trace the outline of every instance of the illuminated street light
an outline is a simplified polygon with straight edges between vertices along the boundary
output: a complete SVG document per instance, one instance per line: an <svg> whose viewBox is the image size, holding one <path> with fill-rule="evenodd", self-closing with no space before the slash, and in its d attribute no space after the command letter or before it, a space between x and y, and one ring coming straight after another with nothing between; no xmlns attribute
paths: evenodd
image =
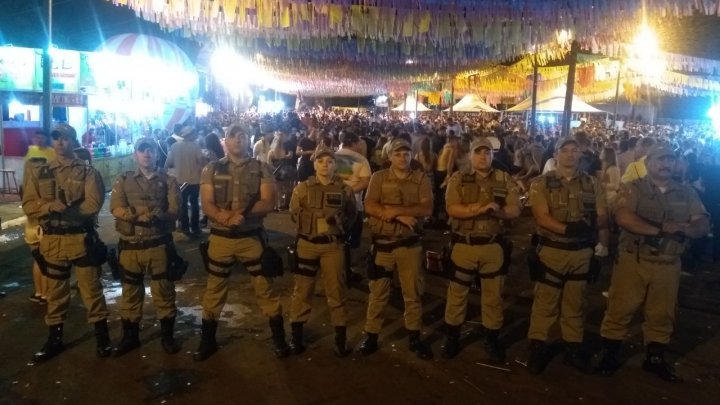
<svg viewBox="0 0 720 405"><path fill-rule="evenodd" d="M663 59L656 34L652 31L648 25L643 23L638 33L630 46L629 52L629 67L633 70L650 79L657 80L666 69L666 63Z"/></svg>

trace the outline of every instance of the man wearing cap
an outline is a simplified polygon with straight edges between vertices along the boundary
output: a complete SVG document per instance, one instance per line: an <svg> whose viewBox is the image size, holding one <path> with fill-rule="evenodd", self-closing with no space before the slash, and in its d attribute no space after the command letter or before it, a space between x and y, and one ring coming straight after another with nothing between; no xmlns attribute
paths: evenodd
<svg viewBox="0 0 720 405"><path fill-rule="evenodd" d="M607 209L604 189L595 178L579 170L578 165L580 154L579 146L575 138L562 138L555 144L556 169L538 177L531 184L529 197L537 228L538 244L533 255L532 277L536 283L528 336L531 343L531 350L527 365L529 373L539 374L545 366L547 351L546 341L550 329L559 317L562 338L565 343L565 362L583 372L590 372L589 357L583 348L584 298L595 242L598 230L607 229Z"/></svg>
<svg viewBox="0 0 720 405"><path fill-rule="evenodd" d="M119 175L113 186L110 204L110 210L116 221L116 229L121 236L118 245L120 265L123 271L123 285L120 306L123 334L121 340L113 350L114 356L120 356L140 346L139 333L139 323L142 319L143 312L144 290L143 280L146 273L150 274L151 294L161 326L161 344L166 353L173 354L180 350L173 337L173 332L176 313L174 282L168 279L168 268L169 260L168 249L173 242L172 235L180 204L179 188L175 178L157 170L157 145L152 138L141 138L136 142L134 155L138 169Z"/></svg>
<svg viewBox="0 0 720 405"><path fill-rule="evenodd" d="M378 351L378 338L384 319L383 313L389 297L393 271L397 270L405 306L405 325L409 335L410 350L414 352L422 359L432 359L431 347L420 339L422 306L423 280L421 271L422 255L421 237L422 231L422 218L431 215L433 197L429 177L421 170L412 170L410 166L411 158L411 147L408 141L399 138L392 141L389 157L391 164L390 168L376 172L371 178L365 200L365 210L368 216L373 240L368 266L369 288L370 292L365 327L366 337L359 349L360 353L368 355Z"/></svg>
<svg viewBox="0 0 720 405"><path fill-rule="evenodd" d="M297 225L297 263L293 269L295 284L291 301L290 317L292 332L290 346L292 354L301 354L305 349L303 342L303 324L308 321L312 306L316 276L320 271L324 282L331 323L335 329L335 339L334 352L337 357L345 357L348 353L346 346L346 326L347 318L345 306L347 288L344 275L344 263L345 259L343 248L346 234L352 226L357 214L353 190L335 175L336 159L333 150L320 146L314 154L314 166L316 175L301 183L294 189L290 203L290 211L292 219Z"/></svg>
<svg viewBox="0 0 720 405"><path fill-rule="evenodd" d="M65 348L62 340L64 323L70 303L70 270L75 267L79 291L87 310L88 321L94 324L97 345L96 350L97 357L107 357L111 351L107 322L108 313L100 279L99 266L103 261L91 253L91 248L100 244L94 226L96 216L104 203L104 187L100 174L94 169L75 157L73 150L77 137L75 129L67 124L57 124L51 134L56 157L45 164L35 166L25 174L25 187L22 205L25 213L31 220L36 220L43 230L43 235L40 241L37 258L46 269L47 283L47 314L44 320L49 327L49 337L42 349L34 355L34 362L46 361L62 352Z"/></svg>
<svg viewBox="0 0 720 405"><path fill-rule="evenodd" d="M614 374L621 364L617 357L622 342L627 335L631 321L640 306L644 306L643 334L646 351L643 369L669 382L678 382L682 381L673 368L664 358L664 350L670 339L674 322L681 269L681 256L688 240L703 237L710 231L708 214L694 189L689 185L678 183L671 178L677 157L669 146L655 143L649 150L645 160L648 175L621 186L617 201L616 220L621 229L619 255L612 275L607 308L600 331L603 349L598 369L601 374L608 376Z"/></svg>
<svg viewBox="0 0 720 405"><path fill-rule="evenodd" d="M200 174L203 168L205 162L200 145L196 141L197 139L194 128L190 126L186 126L179 132L183 140L174 144L170 147L165 164L165 169L175 169L174 173L177 180L178 184L185 185L181 192L181 201L179 217L180 221L181 231L189 236L198 236L201 232L199 225L199 192ZM190 206L190 213L188 213L188 203Z"/></svg>
<svg viewBox="0 0 720 405"><path fill-rule="evenodd" d="M499 332L503 325L503 309L502 292L505 275L508 269L511 246L502 239L503 225L502 220L517 218L521 213L518 189L512 177L504 171L492 168L493 154L492 146L487 138L478 138L470 144L470 160L473 168L467 172L457 172L449 179L446 195L446 208L451 221L453 246L452 251L453 274L448 288L445 315L447 338L443 351L443 358L454 358L460 350L460 327L465 320L468 294L473 278L478 274L481 280L481 302L482 324L485 329L485 350L493 360L500 361L504 360L504 351L499 342Z"/></svg>
<svg viewBox="0 0 720 405"><path fill-rule="evenodd" d="M264 315L268 317L276 357L287 357L290 351L285 339L284 325L279 291L271 278L262 273L261 261L264 245L263 217L275 209L275 187L272 174L267 165L248 156L248 137L242 126L236 124L228 128L225 143L227 155L218 161L209 163L201 173L201 194L203 210L212 222L209 240L207 270L209 274L203 303L201 343L194 354L195 361L203 361L217 351L216 333L218 322L227 298L229 277L235 262L241 262L249 273L258 303Z"/></svg>

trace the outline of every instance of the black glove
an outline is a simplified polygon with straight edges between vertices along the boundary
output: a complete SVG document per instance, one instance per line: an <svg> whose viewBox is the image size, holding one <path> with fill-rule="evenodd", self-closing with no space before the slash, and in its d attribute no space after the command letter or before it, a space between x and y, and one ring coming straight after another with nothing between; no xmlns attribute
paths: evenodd
<svg viewBox="0 0 720 405"><path fill-rule="evenodd" d="M587 236L591 233L592 229L585 221L577 221L573 222L568 222L566 225L565 236L572 237L583 237Z"/></svg>

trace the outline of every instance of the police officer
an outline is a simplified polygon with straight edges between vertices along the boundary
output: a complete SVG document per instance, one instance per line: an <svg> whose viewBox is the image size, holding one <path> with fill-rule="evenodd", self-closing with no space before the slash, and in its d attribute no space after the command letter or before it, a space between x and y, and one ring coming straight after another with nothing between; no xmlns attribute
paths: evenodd
<svg viewBox="0 0 720 405"><path fill-rule="evenodd" d="M273 177L267 165L248 156L248 137L241 125L234 125L228 128L225 140L226 157L206 165L201 175L201 199L204 212L212 221L207 263L208 279L206 291L203 299L202 332L201 342L193 357L197 361L203 361L217 351L216 334L217 324L226 301L231 267L239 260L249 272L258 303L264 315L268 317L276 356L285 357L289 355L289 348L286 342L279 293L271 278L264 275L261 266L261 258L263 251L263 217L274 210L275 200L275 187Z"/></svg>
<svg viewBox="0 0 720 405"><path fill-rule="evenodd" d="M157 146L152 138L140 138L135 144L134 156L137 164L137 169L118 176L112 189L110 209L116 220L116 229L121 236L118 245L120 266L123 270L123 286L120 308L123 332L122 339L113 350L114 356L120 356L140 346L139 333L139 323L142 318L144 295L143 279L146 273L150 274L151 295L161 326L161 343L165 352L171 354L177 353L179 347L174 340L173 333L176 312L174 283L168 279L169 256L167 251L173 243L172 232L178 213L180 202L179 189L176 179L156 169L157 155Z"/></svg>
<svg viewBox="0 0 720 405"><path fill-rule="evenodd" d="M334 353L339 357L344 357L349 353L346 347L346 327L347 317L345 307L347 289L344 273L344 236L353 224L357 214L354 194L349 186L345 185L342 179L335 175L336 162L333 150L320 146L314 154L314 167L316 175L301 183L294 189L290 204L290 211L293 221L297 223L297 263L293 269L295 285L292 297L290 315L292 333L290 347L293 354L301 354L305 349L303 342L303 325L309 319L315 287L315 281L318 271L322 272L331 321L335 329L335 338Z"/></svg>
<svg viewBox="0 0 720 405"><path fill-rule="evenodd" d="M104 202L104 187L100 174L75 156L73 146L77 139L76 129L66 124L57 124L51 132L52 145L57 157L44 164L37 165L24 175L29 176L24 182L23 209L28 217L37 220L43 231L38 250L41 266L45 268L47 279L47 314L44 320L49 327L49 337L42 349L34 355L33 360L37 362L45 361L62 352L65 348L62 340L64 323L70 302L70 269L75 268L79 291L87 311L88 321L94 324L97 345L96 350L97 357L107 357L111 352L107 321L108 313L100 279L99 267L104 258L98 256L96 249L101 243L94 228L95 219Z"/></svg>
<svg viewBox="0 0 720 405"><path fill-rule="evenodd" d="M577 141L572 138L562 138L556 143L555 154L558 168L534 179L530 189L530 202L537 227L538 243L536 251L538 261L532 270L536 283L528 336L532 345L527 365L531 374L539 374L544 367L546 359L546 342L549 330L559 317L562 337L565 343L565 362L583 372L591 372L589 357L583 349L584 296L593 258L593 251L597 230L607 228L607 210L604 190L596 179L578 169L580 153Z"/></svg>
<svg viewBox="0 0 720 405"><path fill-rule="evenodd" d="M405 306L404 318L409 337L410 349L423 359L432 359L432 351L430 346L420 339L421 321L421 297L423 292L421 230L422 218L432 214L432 194L430 180L422 170L414 170L410 169L411 153L410 143L403 139L394 139L389 148L390 168L376 172L371 178L365 200L365 205L373 240L368 266L369 291L370 291L365 328L366 336L358 351L366 356L378 350L378 338L384 319L383 312L388 301L393 271L397 269Z"/></svg>
<svg viewBox="0 0 720 405"><path fill-rule="evenodd" d="M502 237L503 225L502 220L517 218L521 211L518 191L515 182L508 173L491 167L493 159L492 144L485 138L478 138L470 144L470 158L472 169L466 172L457 172L449 179L446 195L446 207L451 220L453 246L451 255L454 271L448 288L445 315L447 338L443 351L443 357L448 358L456 357L460 349L459 341L460 327L465 320L468 294L472 279L479 274L481 285L482 324L485 329L485 350L492 359L499 361L504 360L504 351L498 340L499 332L503 324L503 309L502 292L505 276L509 263L510 245Z"/></svg>
<svg viewBox="0 0 720 405"><path fill-rule="evenodd" d="M635 313L640 306L644 305L643 333L646 353L643 369L669 382L680 382L681 379L664 359L664 348L669 342L673 329L681 269L681 256L689 238L701 238L709 233L709 217L697 194L691 186L673 181L672 174L676 159L673 150L664 144L655 144L650 148L645 161L649 175L622 186L618 195L616 217L618 225L622 228L620 239L619 256L612 275L607 309L601 327L602 344L603 348L599 369L600 374L610 376L621 366L616 356Z"/></svg>

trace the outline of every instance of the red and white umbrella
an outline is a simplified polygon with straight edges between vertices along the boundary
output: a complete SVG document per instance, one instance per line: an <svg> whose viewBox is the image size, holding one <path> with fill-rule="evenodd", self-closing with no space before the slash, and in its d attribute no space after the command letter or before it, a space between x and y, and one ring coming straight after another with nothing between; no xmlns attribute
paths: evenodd
<svg viewBox="0 0 720 405"><path fill-rule="evenodd" d="M140 34L121 34L110 38L98 47L98 51L103 51L113 53L117 55L126 56L148 57L162 61L180 67L184 70L191 71L195 70L194 66L186 54L177 45L157 37Z"/></svg>

